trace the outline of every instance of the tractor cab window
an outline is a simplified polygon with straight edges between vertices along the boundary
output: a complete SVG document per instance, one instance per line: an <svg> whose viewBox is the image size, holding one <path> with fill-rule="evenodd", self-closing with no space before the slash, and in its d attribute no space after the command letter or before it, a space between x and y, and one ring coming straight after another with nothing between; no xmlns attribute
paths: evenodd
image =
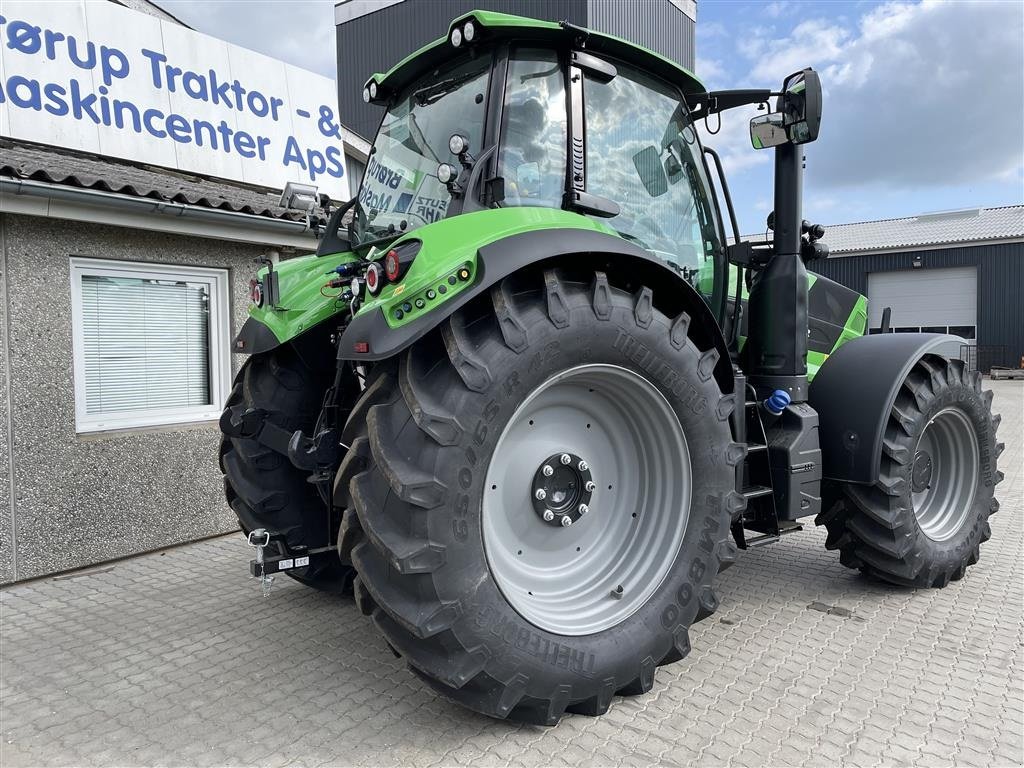
<svg viewBox="0 0 1024 768"><path fill-rule="evenodd" d="M437 177L438 164L454 162L448 145L451 134L458 133L468 138L470 155L479 154L483 139L485 102L491 61L489 57L480 57L451 67L433 71L399 94L385 116L374 143L359 190L359 200L366 222L357 234L362 242L392 233L411 230L445 217L451 196L448 189Z"/></svg>
<svg viewBox="0 0 1024 768"><path fill-rule="evenodd" d="M629 66L616 61L617 76L605 84L589 77L585 80L586 192L613 200L621 207L619 215L605 220L622 235L668 263L700 290L710 296L715 254L721 247L701 150L694 129L677 91Z"/></svg>
<svg viewBox="0 0 1024 768"><path fill-rule="evenodd" d="M561 207L565 185L566 161L566 101L563 69L554 50L518 49L509 60L501 129L502 138L499 153L499 174L504 177L505 205Z"/></svg>

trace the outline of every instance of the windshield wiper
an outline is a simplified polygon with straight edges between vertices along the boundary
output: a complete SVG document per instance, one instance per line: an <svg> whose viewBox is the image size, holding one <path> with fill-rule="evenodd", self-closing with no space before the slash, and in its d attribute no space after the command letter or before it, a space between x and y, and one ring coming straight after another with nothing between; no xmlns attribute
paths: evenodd
<svg viewBox="0 0 1024 768"><path fill-rule="evenodd" d="M471 72L439 81L415 91L412 95L419 106L425 106L434 103L452 91L456 90L467 82L479 76L480 72Z"/></svg>
<svg viewBox="0 0 1024 768"><path fill-rule="evenodd" d="M440 163L440 159L433 150L419 126L414 113L410 112L408 116L410 129L414 136L415 141L419 144L421 149L425 149L430 155L435 162ZM421 152L421 155L425 153Z"/></svg>

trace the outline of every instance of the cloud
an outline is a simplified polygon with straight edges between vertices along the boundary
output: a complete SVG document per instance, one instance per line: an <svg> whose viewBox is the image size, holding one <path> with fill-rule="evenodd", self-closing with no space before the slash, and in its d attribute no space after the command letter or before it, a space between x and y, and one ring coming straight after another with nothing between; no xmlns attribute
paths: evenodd
<svg viewBox="0 0 1024 768"><path fill-rule="evenodd" d="M812 18L802 21L781 37L772 28L755 29L736 47L751 67L747 85L777 87L786 75L810 65L820 72L825 95L820 139L807 147L809 179L820 188L885 187L892 189L948 186L1017 177L1024 166L1020 123L1024 112L1024 43L1019 32L1024 26L1024 5L1018 2L925 2L915 4L886 3L866 12L857 23ZM739 147L747 141L738 129L724 130L725 137L714 142L725 147L724 152L739 157ZM727 124L743 122L738 110L723 117Z"/></svg>
<svg viewBox="0 0 1024 768"><path fill-rule="evenodd" d="M925 2L918 5L885 4L862 18L858 36L824 68L822 78L826 93L820 140L807 151L819 168L814 172L820 183L832 187L888 185L901 188L954 185L1011 176L1024 167L1024 153L1021 142L1021 118L1024 113L1024 44L1020 32L1024 24L1024 5L1016 2L943 3Z"/></svg>
<svg viewBox="0 0 1024 768"><path fill-rule="evenodd" d="M726 70L720 61L713 59L707 59L697 55L695 65L695 73L708 88L713 88L723 84L728 77Z"/></svg>
<svg viewBox="0 0 1024 768"><path fill-rule="evenodd" d="M728 37L728 31L724 24L717 22L702 22L698 22L697 30L700 37L705 39L709 39L719 37Z"/></svg>
<svg viewBox="0 0 1024 768"><path fill-rule="evenodd" d="M766 36L767 30L761 29L741 46L741 52L754 62L750 75L751 82L777 87L785 76L808 66L820 69L825 65L842 59L851 35L847 30L838 25L819 20L808 20L798 24L787 37L773 39Z"/></svg>
<svg viewBox="0 0 1024 768"><path fill-rule="evenodd" d="M337 75L334 15L334 3L329 0L294 0L288 2L212 2L208 0L157 0L157 4L196 30L265 54L334 79Z"/></svg>

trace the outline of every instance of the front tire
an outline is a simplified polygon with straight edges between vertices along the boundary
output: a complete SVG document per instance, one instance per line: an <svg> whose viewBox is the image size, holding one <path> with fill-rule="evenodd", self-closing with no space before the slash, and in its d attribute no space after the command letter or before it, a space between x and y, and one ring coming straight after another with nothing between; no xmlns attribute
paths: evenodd
<svg viewBox="0 0 1024 768"><path fill-rule="evenodd" d="M366 446L348 490L353 502L342 527L357 574L355 596L389 643L432 688L475 711L501 718L553 725L566 711L594 715L605 712L615 694L640 694L652 688L656 666L683 658L690 649L688 627L717 609L712 579L736 554L729 537L731 518L744 504L734 487L735 469L744 449L731 441L732 395L724 397L713 375L718 352L699 350L688 335L689 317L668 318L654 308L650 288L631 294L610 285L602 272L572 279L551 271L508 279L492 290L490 305L471 305L402 355L395 370L382 371L366 391L375 400L342 474L356 464L357 445ZM559 516L549 521L535 505L534 474L543 486L545 459L570 454L575 479L551 486L552 496L580 491L592 477L590 509L580 516L576 497L558 500ZM637 436L649 429L661 436L647 449ZM616 443L619 454L609 448L611 429L631 433ZM520 577L500 563L520 558ZM657 430L654 420L673 421L678 429ZM561 525L562 510L575 510L571 524ZM555 428L540 423L545 416L559 421ZM551 386L572 379L569 390ZM569 436L588 433L590 443ZM645 544L630 548L630 535ZM511 451L507 438L519 430ZM618 371L614 387L606 373Z"/></svg>
<svg viewBox="0 0 1024 768"><path fill-rule="evenodd" d="M848 483L830 484L826 489L827 508L815 521L828 529L826 548L839 550L842 564L898 586L941 587L964 576L967 568L980 560L980 544L990 538L989 516L1000 508L993 489L1003 478L995 463L1004 446L995 440L999 417L991 414L992 392L982 392L980 374L967 371L963 362L929 354L917 362L902 384L886 424L878 482L871 486Z"/></svg>

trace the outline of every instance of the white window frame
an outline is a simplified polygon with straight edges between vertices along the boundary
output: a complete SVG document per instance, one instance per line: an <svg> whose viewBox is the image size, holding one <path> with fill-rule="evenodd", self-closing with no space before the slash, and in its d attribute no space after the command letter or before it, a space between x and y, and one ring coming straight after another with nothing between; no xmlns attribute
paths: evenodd
<svg viewBox="0 0 1024 768"><path fill-rule="evenodd" d="M230 303L228 270L157 263L117 261L73 256L70 260L73 360L76 433L86 433L218 420L228 395L231 379L230 356ZM210 298L209 339L211 390L212 404L201 406L147 409L95 414L87 413L84 330L83 326L82 283L85 276L132 278L198 282L208 284Z"/></svg>

